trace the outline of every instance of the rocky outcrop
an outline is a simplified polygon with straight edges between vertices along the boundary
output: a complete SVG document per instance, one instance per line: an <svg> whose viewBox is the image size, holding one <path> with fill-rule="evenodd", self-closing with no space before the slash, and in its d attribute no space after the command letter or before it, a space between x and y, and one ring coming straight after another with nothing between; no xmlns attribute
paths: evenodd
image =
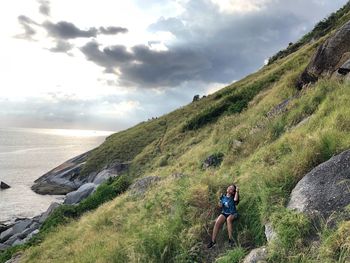
<svg viewBox="0 0 350 263"><path fill-rule="evenodd" d="M332 213L343 211L350 203L350 193L349 189L350 185L350 150L347 150L323 163L315 168L303 177L292 191L290 200L287 207L306 214L312 217L321 217L326 220Z"/></svg>
<svg viewBox="0 0 350 263"><path fill-rule="evenodd" d="M50 194L57 195L66 194L79 188L84 183L84 179L79 177L80 170L91 152L87 152L65 162L42 176L35 181L33 187L32 185L32 190L40 194Z"/></svg>
<svg viewBox="0 0 350 263"><path fill-rule="evenodd" d="M243 263L260 263L267 262L267 255L268 255L266 247L262 247L254 249L244 258Z"/></svg>
<svg viewBox="0 0 350 263"><path fill-rule="evenodd" d="M274 230L272 224L269 222L265 224L265 235L268 243L269 242L270 242L276 239L277 238L277 234Z"/></svg>
<svg viewBox="0 0 350 263"><path fill-rule="evenodd" d="M71 159L65 162L59 166L45 174L36 180L32 186L32 190L40 194L45 194L60 195L69 193L76 190L83 185L87 183L93 183L98 185L110 178L116 177L122 172L128 169L130 163L117 163L119 162L112 163L106 166L99 172L94 172L89 175L85 177L80 176L80 172L88 157L91 151L85 153Z"/></svg>
<svg viewBox="0 0 350 263"><path fill-rule="evenodd" d="M340 68L350 57L350 20L342 27L331 37L323 44L319 47L317 51L312 58L310 63L300 77L297 83L297 87L301 88L305 85L311 82L316 82L320 76L330 76Z"/></svg>
<svg viewBox="0 0 350 263"><path fill-rule="evenodd" d="M129 189L132 196L143 196L148 189L153 185L157 183L157 182L161 180L161 177L155 176L149 176L137 180L131 185Z"/></svg>
<svg viewBox="0 0 350 263"><path fill-rule="evenodd" d="M0 184L0 189L6 189L10 188L10 186L4 182L1 181Z"/></svg>
<svg viewBox="0 0 350 263"><path fill-rule="evenodd" d="M78 203L89 196L90 195L96 190L97 186L96 184L92 183L89 183L82 185L78 190L71 192L66 195L66 200L65 198L64 204L76 204Z"/></svg>
<svg viewBox="0 0 350 263"><path fill-rule="evenodd" d="M221 153L216 153L207 157L203 162L202 166L205 170L206 169L210 167L216 167L220 165L223 159L224 155Z"/></svg>
<svg viewBox="0 0 350 263"><path fill-rule="evenodd" d="M48 217L60 204L58 203L52 203L47 210L47 211L38 216L31 218L16 219L15 221L7 223L8 224L3 224L3 228L0 231L0 251L4 250L12 246L19 245L23 244L27 242L35 235L39 233L39 229L42 224Z"/></svg>

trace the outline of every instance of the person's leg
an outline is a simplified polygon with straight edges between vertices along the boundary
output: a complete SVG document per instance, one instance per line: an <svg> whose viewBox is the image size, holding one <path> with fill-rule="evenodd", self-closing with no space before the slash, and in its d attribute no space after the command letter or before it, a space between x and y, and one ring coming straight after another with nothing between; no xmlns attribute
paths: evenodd
<svg viewBox="0 0 350 263"><path fill-rule="evenodd" d="M227 225L228 235L230 240L233 240L232 235L233 231L233 227L234 215L230 215L227 219Z"/></svg>
<svg viewBox="0 0 350 263"><path fill-rule="evenodd" d="M226 219L224 215L220 214L218 218L216 220L213 231L212 238L212 242L215 242L218 232L221 226L222 226Z"/></svg>

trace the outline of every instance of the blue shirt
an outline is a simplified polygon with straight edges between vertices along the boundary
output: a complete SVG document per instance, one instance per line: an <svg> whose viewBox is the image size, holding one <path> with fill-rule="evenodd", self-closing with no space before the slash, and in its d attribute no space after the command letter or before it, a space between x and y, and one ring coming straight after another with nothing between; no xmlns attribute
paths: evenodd
<svg viewBox="0 0 350 263"><path fill-rule="evenodd" d="M227 214L233 214L237 213L237 212L234 199L233 197L228 197L225 195L223 195L220 199L221 204L222 202L222 213Z"/></svg>

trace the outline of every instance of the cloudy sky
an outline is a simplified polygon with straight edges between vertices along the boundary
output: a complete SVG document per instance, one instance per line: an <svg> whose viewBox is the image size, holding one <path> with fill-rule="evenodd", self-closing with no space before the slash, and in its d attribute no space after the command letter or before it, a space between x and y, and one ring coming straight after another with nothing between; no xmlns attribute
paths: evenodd
<svg viewBox="0 0 350 263"><path fill-rule="evenodd" d="M308 32L317 22L345 4L346 0L141 0L118 1L114 0L11 0L3 3L0 24L1 45L0 52L1 87L0 92L0 126L95 129L104 130L120 130L152 117L158 116L190 102L195 94L206 95L262 67L267 58Z"/></svg>

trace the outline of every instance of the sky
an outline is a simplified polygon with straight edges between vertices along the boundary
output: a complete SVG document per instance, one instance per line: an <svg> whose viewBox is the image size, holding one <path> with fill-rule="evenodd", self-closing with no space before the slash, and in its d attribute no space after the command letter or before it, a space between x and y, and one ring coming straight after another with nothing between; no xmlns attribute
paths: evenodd
<svg viewBox="0 0 350 263"><path fill-rule="evenodd" d="M347 0L137 0L89 0L12 0L1 3L0 30L1 41L0 52L0 127L30 127L108 130L118 131L150 118L162 115L191 102L194 95L207 95L261 68L267 59L290 43L296 41L313 28L316 23L344 5Z"/></svg>

